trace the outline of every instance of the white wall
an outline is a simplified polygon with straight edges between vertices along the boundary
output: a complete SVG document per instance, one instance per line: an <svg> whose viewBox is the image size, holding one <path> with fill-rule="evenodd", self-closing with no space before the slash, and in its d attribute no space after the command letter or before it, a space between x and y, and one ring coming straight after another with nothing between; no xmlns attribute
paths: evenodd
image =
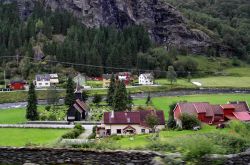
<svg viewBox="0 0 250 165"><path fill-rule="evenodd" d="M39 88L50 87L50 81L36 81L36 87Z"/></svg>
<svg viewBox="0 0 250 165"><path fill-rule="evenodd" d="M106 125L105 124L101 126L105 127L105 130L110 129L111 129L111 134L117 134L117 129L119 129L124 130L122 129L126 128L128 125ZM129 125L129 126L134 127L132 128L136 129L136 134L142 134L141 130L144 129L145 129L145 133L149 133L150 129L146 127L143 127L139 125L131 124L133 125ZM160 130L164 128L166 126L162 125L160 125L155 128ZM125 135L123 133L123 131L121 133L121 135Z"/></svg>
<svg viewBox="0 0 250 165"><path fill-rule="evenodd" d="M145 78L144 76L139 76L139 84L142 85L153 85L153 80Z"/></svg>

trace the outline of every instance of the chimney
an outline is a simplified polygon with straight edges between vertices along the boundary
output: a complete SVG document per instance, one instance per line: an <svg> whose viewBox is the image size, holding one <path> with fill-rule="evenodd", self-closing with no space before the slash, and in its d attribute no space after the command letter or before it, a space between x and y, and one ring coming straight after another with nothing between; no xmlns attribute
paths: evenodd
<svg viewBox="0 0 250 165"><path fill-rule="evenodd" d="M112 110L111 115L111 116L109 117L114 118L114 110L113 112Z"/></svg>

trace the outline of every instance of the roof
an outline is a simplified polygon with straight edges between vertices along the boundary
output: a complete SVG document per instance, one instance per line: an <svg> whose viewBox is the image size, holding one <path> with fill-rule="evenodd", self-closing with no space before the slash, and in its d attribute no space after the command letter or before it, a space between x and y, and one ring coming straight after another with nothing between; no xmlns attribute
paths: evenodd
<svg viewBox="0 0 250 165"><path fill-rule="evenodd" d="M40 75L36 75L36 81L44 81L42 80L46 81L50 81L50 75L48 74L42 74Z"/></svg>
<svg viewBox="0 0 250 165"><path fill-rule="evenodd" d="M246 101L234 101L236 102L231 102L229 103L235 106L235 112L239 112L248 111L249 112L250 111L248 105Z"/></svg>
<svg viewBox="0 0 250 165"><path fill-rule="evenodd" d="M150 73L143 73L145 74L140 74L140 77L144 77L146 79L152 79L150 80L154 79L154 76Z"/></svg>
<svg viewBox="0 0 250 165"><path fill-rule="evenodd" d="M215 115L223 115L224 113L222 107L219 105L211 105Z"/></svg>
<svg viewBox="0 0 250 165"><path fill-rule="evenodd" d="M197 112L195 107L193 103L178 103L179 107L180 107L181 113L186 113L191 114L197 116Z"/></svg>
<svg viewBox="0 0 250 165"><path fill-rule="evenodd" d="M235 109L235 106L232 104L224 104L220 105L223 109Z"/></svg>
<svg viewBox="0 0 250 165"><path fill-rule="evenodd" d="M14 80L9 83L11 84L17 83L26 84L26 81L22 80Z"/></svg>
<svg viewBox="0 0 250 165"><path fill-rule="evenodd" d="M145 123L146 117L146 116L152 113L157 115L157 116L159 120L159 125L165 125L165 122L164 115L163 111L145 110L146 111L141 110L143 111L127 112L105 112L104 115L104 124L138 124L143 126L147 126L146 121Z"/></svg>
<svg viewBox="0 0 250 165"><path fill-rule="evenodd" d="M248 112L233 112L234 116L239 120L244 121L250 121L250 116Z"/></svg>
<svg viewBox="0 0 250 165"><path fill-rule="evenodd" d="M50 74L50 78L58 78L58 74L56 73L52 74Z"/></svg>

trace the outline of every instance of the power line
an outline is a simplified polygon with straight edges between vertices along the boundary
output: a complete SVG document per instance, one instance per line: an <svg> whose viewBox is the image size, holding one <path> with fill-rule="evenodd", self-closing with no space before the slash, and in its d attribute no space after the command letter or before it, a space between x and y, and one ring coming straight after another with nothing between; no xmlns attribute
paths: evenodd
<svg viewBox="0 0 250 165"><path fill-rule="evenodd" d="M167 71L159 70L142 69L134 68L136 69L130 68L118 67L102 66L87 64L83 64L70 62L66 62L55 60L46 60L42 59L43 62L48 62L57 63L70 66L82 66L86 67L99 68L103 69L103 68L107 69L122 70L129 71L133 71L150 72L167 73ZM211 71L197 70L195 71L174 71L177 73L186 73L190 72L191 73L211 73ZM16 58L16 56L0 56L0 58ZM24 56L19 56L19 58L24 57L34 60L36 60L36 58Z"/></svg>

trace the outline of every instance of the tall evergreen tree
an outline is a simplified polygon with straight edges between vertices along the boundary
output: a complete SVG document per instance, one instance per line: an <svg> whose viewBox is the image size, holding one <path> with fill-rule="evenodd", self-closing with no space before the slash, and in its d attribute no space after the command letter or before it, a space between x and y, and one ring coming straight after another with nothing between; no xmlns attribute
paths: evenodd
<svg viewBox="0 0 250 165"><path fill-rule="evenodd" d="M30 83L28 94L28 103L26 111L26 118L29 120L37 120L39 119L39 115L37 111L37 99L35 89L35 87L33 83Z"/></svg>
<svg viewBox="0 0 250 165"><path fill-rule="evenodd" d="M112 106L113 102L114 95L116 86L115 82L115 78L113 72L112 74L109 87L108 89L107 100L106 100L109 106Z"/></svg>
<svg viewBox="0 0 250 165"><path fill-rule="evenodd" d="M133 97L132 99L131 95L129 91L128 95L127 104L127 108L130 112L132 109L133 101Z"/></svg>
<svg viewBox="0 0 250 165"><path fill-rule="evenodd" d="M113 110L116 111L125 111L127 108L128 101L127 101L128 99L127 94L126 87L123 81L119 81L117 87L116 87L113 99Z"/></svg>
<svg viewBox="0 0 250 165"><path fill-rule="evenodd" d="M147 106L152 105L152 102L150 92L149 92L147 97L146 104Z"/></svg>
<svg viewBox="0 0 250 165"><path fill-rule="evenodd" d="M74 86L73 81L71 77L69 77L67 81L66 94L65 100L65 104L70 107L71 106L73 105L75 101Z"/></svg>
<svg viewBox="0 0 250 165"><path fill-rule="evenodd" d="M167 73L167 77L171 84L172 86L173 82L176 82L177 75L175 71L173 66L169 66L168 69Z"/></svg>

